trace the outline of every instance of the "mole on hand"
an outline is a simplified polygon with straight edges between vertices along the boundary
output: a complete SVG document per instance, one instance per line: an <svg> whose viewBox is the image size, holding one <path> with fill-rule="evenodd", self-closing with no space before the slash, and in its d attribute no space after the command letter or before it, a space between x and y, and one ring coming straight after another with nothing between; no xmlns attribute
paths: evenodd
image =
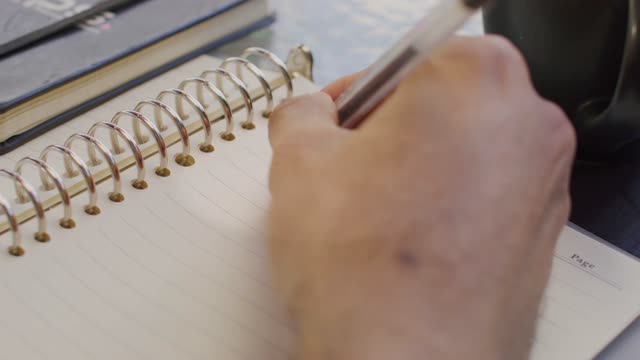
<svg viewBox="0 0 640 360"><path fill-rule="evenodd" d="M400 249L396 254L396 259L402 266L413 269L418 267L419 265L419 260L417 256L409 249Z"/></svg>

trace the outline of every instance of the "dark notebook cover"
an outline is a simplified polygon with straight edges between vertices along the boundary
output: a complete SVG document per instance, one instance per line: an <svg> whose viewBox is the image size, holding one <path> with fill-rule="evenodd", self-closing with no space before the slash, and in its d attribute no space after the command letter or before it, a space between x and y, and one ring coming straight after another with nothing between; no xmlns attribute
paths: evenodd
<svg viewBox="0 0 640 360"><path fill-rule="evenodd" d="M1 7L0 18L0 55L6 54L72 25L91 16L134 0L73 0L65 1L43 0L39 1L27 0L5 0Z"/></svg>
<svg viewBox="0 0 640 360"><path fill-rule="evenodd" d="M0 113L49 91L60 85L80 77L172 35L225 12L250 0L147 0L107 12L100 21L96 21L90 29L75 27L61 32L33 45L0 58ZM269 24L273 21L273 16L269 16L258 23L249 25L237 33L222 39L212 39L212 43L207 47L195 50L193 54L178 59L164 67L151 72L130 83L126 84L23 133L0 143L0 154L7 153L32 138L134 86L139 84L173 67L213 48Z"/></svg>

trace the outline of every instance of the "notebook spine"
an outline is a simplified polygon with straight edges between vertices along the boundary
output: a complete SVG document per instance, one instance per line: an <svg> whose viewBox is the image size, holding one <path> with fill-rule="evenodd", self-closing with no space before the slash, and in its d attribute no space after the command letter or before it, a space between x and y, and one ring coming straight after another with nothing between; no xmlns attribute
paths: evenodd
<svg viewBox="0 0 640 360"><path fill-rule="evenodd" d="M85 133L72 134L62 145L49 145L37 157L25 157L17 162L13 171L0 168L0 175L13 181L16 194L16 203L23 204L30 203L38 223L38 229L33 238L40 242L46 242L51 239L47 229L46 213L37 191L23 176L23 168L27 165L35 166L39 171L41 187L46 191L57 190L64 214L58 225L69 230L76 226L73 216L71 196L60 173L47 162L50 153L57 152L63 155L64 175L71 178L82 175L89 200L83 209L87 214L95 216L100 214L96 181L90 168L107 162L114 189L107 195L110 201L118 203L125 201L120 169L115 156L128 150L133 154L137 175L130 185L141 191L148 187L146 180L146 163L140 145L147 143L150 139L144 135L143 128L151 135L157 147L160 164L155 170L156 175L162 177L170 176L168 148L162 133L172 125L176 128L183 148L174 160L179 166L188 167L195 164L195 159L191 154L191 137L185 122L190 117L185 110L185 105L189 106L198 117L204 132L204 141L198 145L201 152L208 153L214 151L212 125L207 109L212 105L205 102L205 90L216 99L223 112L227 127L220 137L225 141L235 140L233 110L223 90L223 81L230 83L241 96L247 116L240 124L243 129L254 130L254 100L251 96L241 70L246 69L259 83L262 89L260 96L266 99L267 105L262 113L263 117L269 117L274 109L274 88L260 68L249 59L260 58L272 64L281 74L287 90L287 98L293 96L293 77L302 76L312 79L311 71L313 60L311 53L305 46L299 46L292 50L286 63L269 51L255 47L247 49L241 56L227 59L216 69L205 71L197 77L187 78L174 88L161 91L156 98L141 101L131 110L118 111L110 122L97 122ZM7 218L8 229L12 234L12 242L8 252L15 257L25 255L19 225L19 219L10 202L0 194L0 209ZM88 163L73 150L77 142L85 143L88 156ZM108 132L111 148L96 137L99 131ZM118 124L124 118L130 118L133 122L131 133ZM144 108L153 108L153 120L141 113ZM170 106L163 102L169 95L174 98L175 106ZM196 86L195 97L185 90L192 84ZM237 66L235 74L226 69L233 65ZM164 124L163 115L170 119L171 125Z"/></svg>

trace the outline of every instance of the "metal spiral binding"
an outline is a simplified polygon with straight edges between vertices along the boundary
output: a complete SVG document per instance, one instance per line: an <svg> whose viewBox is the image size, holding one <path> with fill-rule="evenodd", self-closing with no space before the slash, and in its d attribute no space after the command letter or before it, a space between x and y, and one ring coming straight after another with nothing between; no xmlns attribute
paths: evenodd
<svg viewBox="0 0 640 360"><path fill-rule="evenodd" d="M15 185L20 187L27 193L28 197L32 204L36 213L38 220L38 230L34 236L35 240L42 242L49 242L50 237L46 230L46 222L44 209L36 191L21 175L4 169L0 169L0 175L14 181ZM25 252L21 251L21 255Z"/></svg>
<svg viewBox="0 0 640 360"><path fill-rule="evenodd" d="M160 167L155 170L156 175L163 177L167 177L171 174L168 168L168 151L163 137L158 127L147 118L139 112L126 110L127 111L119 111L113 118L111 122L116 125L118 125L120 117L127 116L132 117L137 124L142 123L152 134L158 147L160 156ZM114 150L117 152L120 146L116 132L111 132L111 142ZM135 138L137 144L143 144L147 141L144 137L140 136L139 132L134 132Z"/></svg>
<svg viewBox="0 0 640 360"><path fill-rule="evenodd" d="M60 195L63 206L64 216L60 223L61 227L68 229L75 228L75 222L72 217L71 198L63 181L59 174L48 164L46 162L36 158L30 157L25 157L16 163L15 171L18 175L22 175L22 169L25 164L30 163L40 168L41 176L48 176L53 182ZM18 202L26 202L29 201L22 187L16 182L15 184L15 190L18 198ZM51 185L44 181L41 184L44 190L51 190L54 188Z"/></svg>
<svg viewBox="0 0 640 360"><path fill-rule="evenodd" d="M24 254L24 250L21 246L21 237L19 229L19 224L15 214L8 200L1 195L0 196L0 208L4 214L8 219L10 230L12 233L12 244L9 248L9 254L16 256L21 256Z"/></svg>
<svg viewBox="0 0 640 360"><path fill-rule="evenodd" d="M248 60L252 56L257 56L265 58L269 61L279 69L285 81L287 88L287 98L293 97L293 87L292 78L287 67L283 61L272 53L266 50L257 47L253 47L248 49L243 53L241 57ZM239 74L242 75L242 73Z"/></svg>
<svg viewBox="0 0 640 360"><path fill-rule="evenodd" d="M138 112L142 111L145 107L151 106L155 108L155 115L156 125L161 132L169 128L163 124L161 113L164 113L171 118L172 121L177 128L183 145L183 149L182 153L176 156L176 163L185 167L191 166L195 163L195 159L191 156L190 137L185 125L183 121L177 113L172 108L157 100L143 100L136 105L134 111ZM140 127L139 123L134 123L134 130L136 137L141 138Z"/></svg>
<svg viewBox="0 0 640 360"><path fill-rule="evenodd" d="M179 104L183 104L181 100L185 100L198 114L202 123L205 135L205 140L199 147L202 152L209 153L214 151L212 129L210 120L203 105L192 96L189 94L179 89L166 89L159 93L155 100L160 102L168 95L175 95L176 107L177 109ZM177 116L180 118L182 126L184 126L184 121L186 118L184 114ZM160 110L156 108L156 118L160 118L161 114Z"/></svg>
<svg viewBox="0 0 640 360"><path fill-rule="evenodd" d="M93 176L85 162L74 152L70 149L66 147L58 145L49 145L40 153L40 160L46 163L50 152L59 152L66 158L70 159L80 170L80 172L85 180L89 196L89 203L85 208L85 212L90 215L97 215L101 212L97 204L97 191L95 182ZM40 176L45 188L50 188L49 181L45 176ZM76 172L67 172L67 177L72 177L76 176Z"/></svg>
<svg viewBox="0 0 640 360"><path fill-rule="evenodd" d="M263 92L257 98L265 97L267 105L262 115L268 118L274 109L274 88L269 82L263 71L248 60L253 57L260 57L267 60L277 68L287 89L287 98L293 96L293 77L302 76L312 79L313 58L310 51L303 45L291 50L286 64L270 51L258 48L249 48L241 56L227 59L218 68L205 71L197 77L188 78L181 82L178 87L161 91L156 98L140 101L133 110L118 111L110 122L97 122L85 133L77 133L70 136L63 145L50 145L43 150L38 158L26 157L17 162L13 171L0 169L0 175L13 181L17 198L16 202L20 204L31 203L39 225L34 238L42 243L51 240L46 228L45 210L36 190L21 176L24 166L29 164L39 169L41 188L45 191L57 190L64 214L59 223L61 227L68 229L74 228L76 224L72 216L71 194L65 185L62 176L47 162L50 153L57 152L63 156L64 176L71 178L82 175L90 201L84 209L87 214L98 215L100 211L95 178L90 169L106 161L113 183L113 190L108 195L112 202L123 202L121 171L114 156L130 150L133 155L137 172L136 178L131 184L135 189L142 190L148 187L145 177L145 157L140 147L150 139L142 133L142 126L151 134L157 146L160 162L154 173L161 177L170 176L168 148L162 133L170 127L163 123L163 115L169 118L177 130L183 150L174 159L178 165L186 167L194 165L195 160L191 153L190 133L185 123L189 116L185 110L186 102L199 118L204 132L204 141L198 147L202 153L214 152L212 123L221 119L211 119L205 110L211 106L205 101L205 89L217 101L223 112L222 120L226 120L226 130L219 136L226 141L234 141L234 110L228 100L222 84L223 79L229 81L242 97L247 117L240 125L247 130L254 130L254 101L242 76L242 67L249 71L260 84ZM8 220L8 229L12 234L12 241L8 252L15 257L25 254L19 229L20 219L7 199L0 194L0 210ZM77 140L85 143L89 160L85 161L72 149ZM96 134L101 129L109 132L111 148L96 138ZM124 117L132 120L133 134L118 125ZM175 97L175 108L162 101L169 96ZM153 108L153 118L148 117L141 112L148 107ZM196 97L186 91L191 84L195 85ZM236 74L229 72L226 67L236 64ZM122 147L120 141L126 142L126 147ZM207 80L213 76L215 82ZM103 159L98 159L98 152Z"/></svg>
<svg viewBox="0 0 640 360"><path fill-rule="evenodd" d="M245 130L251 130L255 129L254 118L254 108L253 101L245 84L245 83L236 76L225 70L219 68L212 70L204 71L200 76L201 79L205 79L212 75L216 75L217 78L221 77L226 78L234 84L242 96L245 104L245 108L247 112L247 117L245 121L240 124ZM206 109L209 105L204 103L204 99L203 86L198 86L197 91L197 98L199 102L203 104ZM224 87L218 85L225 96Z"/></svg>
<svg viewBox="0 0 640 360"><path fill-rule="evenodd" d="M241 68L243 66L253 74L259 82L263 90L268 105L262 114L265 117L269 117L274 109L273 91L263 72L254 64L243 58L232 57L227 59L220 65L220 69L225 70L228 65L236 64L236 71L240 76L242 73ZM218 79L216 84L218 87L222 87L221 79Z"/></svg>
<svg viewBox="0 0 640 360"><path fill-rule="evenodd" d="M95 148L106 158L113 181L113 191L108 194L110 200L114 202L120 202L124 201L124 196L122 193L122 189L120 172L115 159L111 151L100 141L94 137L84 134L77 133L70 136L64 143L64 147L71 149L75 141L78 140L86 142L88 152L95 155ZM64 163L67 173L72 173L73 171L71 158L65 158ZM102 163L95 157L89 160L91 161L91 166L97 166Z"/></svg>
<svg viewBox="0 0 640 360"><path fill-rule="evenodd" d="M226 130L221 136L222 139L228 141L232 141L236 138L233 134L233 113L225 95L213 84L205 79L197 78L189 78L182 81L178 87L178 89L184 92L186 87L190 83L196 83L200 89L203 87L209 91L216 99L218 101L224 112L227 126ZM183 108L183 101L178 101L177 106L177 111L184 119L188 118Z"/></svg>
<svg viewBox="0 0 640 360"><path fill-rule="evenodd" d="M113 150L114 154L120 154L124 152L114 141L114 135L122 137L129 146L134 156L138 172L136 180L131 185L136 189L141 190L145 189L149 186L145 180L145 169L144 158L138 145L130 134L126 130L111 122L97 122L88 131L89 136L94 137L98 129L105 128L110 131ZM97 158L94 147L89 147L89 157L95 162Z"/></svg>

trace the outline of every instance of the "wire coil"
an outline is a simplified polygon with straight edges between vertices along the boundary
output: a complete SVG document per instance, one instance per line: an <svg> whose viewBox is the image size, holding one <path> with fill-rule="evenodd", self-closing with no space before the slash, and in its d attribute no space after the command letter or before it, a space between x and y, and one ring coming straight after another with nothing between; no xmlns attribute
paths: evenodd
<svg viewBox="0 0 640 360"><path fill-rule="evenodd" d="M36 190L23 176L23 168L28 164L38 169L42 191L57 191L64 215L58 224L63 228L72 229L76 224L73 218L71 195L63 180L81 175L89 198L88 204L84 208L86 213L92 215L100 214L96 181L91 169L105 162L113 184L113 190L107 194L110 200L117 203L125 201L120 169L116 160L117 155L130 151L135 161L137 174L130 186L141 191L147 188L145 158L141 146L151 140L142 133L143 127L151 135L156 145L160 163L154 173L160 177L170 176L168 147L162 132L171 127L164 123L163 116L168 118L176 131L183 149L174 159L179 166L188 167L194 165L195 160L191 153L191 136L185 123L189 116L184 106L188 104L193 113L198 116L204 133L204 141L199 144L199 150L204 153L214 152L212 122L206 110L212 106L205 99L205 91L212 96L222 110L225 122L225 131L219 135L223 141L235 140L234 127L234 112L223 86L223 80L228 81L242 98L246 117L240 124L243 129L254 130L254 103L242 74L242 67L254 76L262 89L260 97L264 97L267 105L262 114L268 118L274 109L274 89L261 69L248 59L258 57L268 60L281 74L287 89L287 98L293 96L293 75L282 60L268 50L257 48L249 48L241 56L227 59L218 68L202 72L199 76L185 79L177 87L161 91L156 98L140 101L133 110L118 111L110 122L97 122L85 133L72 134L62 145L49 145L37 157L24 157L17 162L13 171L0 169L0 176L8 178L14 183L17 204L31 204L38 222L38 229L33 238L43 243L50 240L45 217L45 209ZM8 251L12 256L22 256L25 252L19 228L19 219L9 200L0 194L0 210L8 220L8 227L13 239ZM49 163L50 153L62 154L64 176ZM77 142L85 142L88 158L87 162L72 149ZM99 140L96 136L100 130L108 132L110 146ZM127 131L120 125L126 119L132 122L132 132ZM163 101L171 95L176 104L172 107ZM235 74L225 68L235 64L237 70ZM152 116L145 115L142 111L148 108L152 109ZM195 96L188 92L190 85L195 85Z"/></svg>

